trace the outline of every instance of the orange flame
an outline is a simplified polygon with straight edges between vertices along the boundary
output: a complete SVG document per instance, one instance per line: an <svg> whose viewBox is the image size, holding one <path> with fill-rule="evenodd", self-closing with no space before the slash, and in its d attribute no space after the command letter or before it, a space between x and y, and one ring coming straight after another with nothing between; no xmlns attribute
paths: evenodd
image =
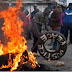
<svg viewBox="0 0 72 72"><path fill-rule="evenodd" d="M3 43L2 45L0 40L0 55L8 54L13 53L15 53L15 58L13 58L13 62L12 64L11 56L9 56L9 58L8 65L4 66L3 64L0 68L0 69L5 68L11 67L11 71L16 70L18 66L18 63L21 62L21 56L22 56L24 51L27 50L28 51L27 48L26 42L27 43L26 39L22 36L21 37L21 32L23 32L23 27L22 29L23 24L22 19L21 21L18 15L20 11L20 8L22 5L20 1L18 5L17 3L17 7L12 7L14 8L9 7L8 10L3 10L5 11L0 12L1 17L5 18L4 19L4 25L3 23L4 27L3 25L2 29L4 32L4 36L5 34L6 38L10 40L7 44L7 46L4 46ZM32 52L28 52L28 53L29 57L28 63L29 61L33 68L37 67L36 66L37 62L35 59L37 59L33 56ZM23 63L25 62L21 63L21 64L25 64ZM18 0L17 1L18 3Z"/></svg>

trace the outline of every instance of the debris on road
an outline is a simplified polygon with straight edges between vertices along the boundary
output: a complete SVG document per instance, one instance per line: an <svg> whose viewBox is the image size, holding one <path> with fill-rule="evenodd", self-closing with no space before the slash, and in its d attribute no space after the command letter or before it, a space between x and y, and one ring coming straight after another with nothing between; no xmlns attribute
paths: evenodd
<svg viewBox="0 0 72 72"><path fill-rule="evenodd" d="M64 62L62 61L57 61L56 66L55 64L56 67L63 66L64 66Z"/></svg>

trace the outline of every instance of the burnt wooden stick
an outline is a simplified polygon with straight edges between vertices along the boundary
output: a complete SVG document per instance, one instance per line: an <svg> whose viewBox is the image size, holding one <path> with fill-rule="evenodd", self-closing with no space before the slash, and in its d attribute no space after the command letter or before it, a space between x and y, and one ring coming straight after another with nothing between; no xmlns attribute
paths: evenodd
<svg viewBox="0 0 72 72"><path fill-rule="evenodd" d="M2 64L5 65L9 64L8 63L9 54L5 54L7 55L1 55L0 58L0 68Z"/></svg>
<svg viewBox="0 0 72 72"><path fill-rule="evenodd" d="M38 40L37 43L32 47L31 51L33 51L36 47L37 45L38 47Z"/></svg>
<svg viewBox="0 0 72 72"><path fill-rule="evenodd" d="M1 55L0 58L0 67L3 65L8 65L9 54L5 54L7 55ZM28 54L26 50L23 54L25 57L24 57L23 57L26 62L28 60L25 58L27 56L28 58ZM15 58L15 55L19 53L12 54L11 52L11 59L13 64L13 58Z"/></svg>
<svg viewBox="0 0 72 72"><path fill-rule="evenodd" d="M26 70L33 69L29 63L28 61L27 63L20 65L19 66L15 71Z"/></svg>
<svg viewBox="0 0 72 72"><path fill-rule="evenodd" d="M43 41L39 38L35 45L31 48L31 52L32 51L40 44L43 44Z"/></svg>
<svg viewBox="0 0 72 72"><path fill-rule="evenodd" d="M5 54L7 55L1 55L0 58L0 67L3 65L8 65L9 54ZM13 62L13 60L14 54L11 54L11 58Z"/></svg>

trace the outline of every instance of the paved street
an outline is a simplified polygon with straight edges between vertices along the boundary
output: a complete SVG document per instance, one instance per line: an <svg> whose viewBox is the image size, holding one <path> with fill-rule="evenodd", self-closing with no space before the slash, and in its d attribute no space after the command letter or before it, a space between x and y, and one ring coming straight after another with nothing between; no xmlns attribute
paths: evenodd
<svg viewBox="0 0 72 72"><path fill-rule="evenodd" d="M67 50L65 54L62 58L58 60L54 60L48 61L41 56L36 58L38 59L37 60L39 64L47 65L47 67L54 71L72 71L72 45L68 45L67 48ZM55 67L57 66L55 66L57 62L58 61L63 61L64 62L64 66ZM29 48L29 50L30 50L32 46L33 40L27 40Z"/></svg>

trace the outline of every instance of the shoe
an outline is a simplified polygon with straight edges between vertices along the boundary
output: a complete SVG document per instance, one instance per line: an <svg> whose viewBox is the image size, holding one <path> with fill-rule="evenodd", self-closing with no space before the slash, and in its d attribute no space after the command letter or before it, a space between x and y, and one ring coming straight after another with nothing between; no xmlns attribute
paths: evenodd
<svg viewBox="0 0 72 72"><path fill-rule="evenodd" d="M53 43L49 43L51 44L48 44L48 46L53 46Z"/></svg>
<svg viewBox="0 0 72 72"><path fill-rule="evenodd" d="M55 47L55 46L51 48L49 49L55 51L58 49Z"/></svg>
<svg viewBox="0 0 72 72"><path fill-rule="evenodd" d="M68 45L72 44L70 41L67 45Z"/></svg>
<svg viewBox="0 0 72 72"><path fill-rule="evenodd" d="M36 57L40 57L40 55L34 52L34 56Z"/></svg>
<svg viewBox="0 0 72 72"><path fill-rule="evenodd" d="M56 46L54 46L51 48L49 49L52 50L56 51L60 48Z"/></svg>
<svg viewBox="0 0 72 72"><path fill-rule="evenodd" d="M47 51L52 52L54 52L57 51L53 48L51 48Z"/></svg>

